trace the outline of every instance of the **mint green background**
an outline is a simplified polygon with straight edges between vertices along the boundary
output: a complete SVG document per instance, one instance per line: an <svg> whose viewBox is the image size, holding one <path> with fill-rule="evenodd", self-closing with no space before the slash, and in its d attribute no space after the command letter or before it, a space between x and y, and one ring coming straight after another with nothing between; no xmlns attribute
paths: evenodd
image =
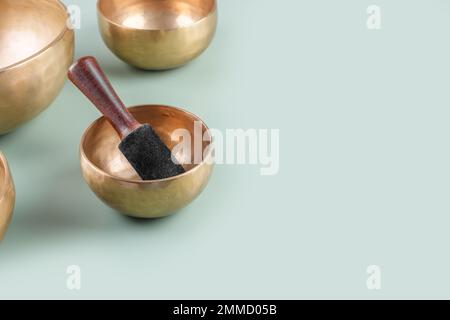
<svg viewBox="0 0 450 320"><path fill-rule="evenodd" d="M69 83L53 105L35 121L11 134L0 138L0 146L10 161L17 188L17 207L7 237L0 247L0 298L301 298L450 298L449 255L450 195L450 124L450 47L449 43L450 3L446 0L376 0L308 0L219 0L220 22L215 42L201 58L180 69L166 72L144 72L130 68L114 57L102 43L96 25L95 1L71 1L82 8L82 29L77 32L77 56L96 55L127 105L158 103L184 107L197 114L213 128L279 128L281 132L281 170L278 176L261 177L257 166L218 166L207 189L190 207L167 219L142 222L123 217L101 203L84 183L79 170L78 147L82 132L99 114ZM382 267L382 290L370 292L366 287L366 267L373 263ZM66 287L66 268L73 263L82 267L82 291L69 291ZM375 3L382 8L382 31L369 31L366 27L366 8Z"/></svg>

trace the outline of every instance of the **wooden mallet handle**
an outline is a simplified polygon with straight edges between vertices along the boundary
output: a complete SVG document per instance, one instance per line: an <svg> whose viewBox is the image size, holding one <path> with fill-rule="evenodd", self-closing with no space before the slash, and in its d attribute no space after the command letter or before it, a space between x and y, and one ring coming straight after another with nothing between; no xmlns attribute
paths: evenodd
<svg viewBox="0 0 450 320"><path fill-rule="evenodd" d="M131 114L125 106L113 88L110 82L100 67L97 61L94 57L87 56L81 58L70 67L68 74L69 78L111 123L122 139L129 135L133 131L141 126L141 125Z"/></svg>

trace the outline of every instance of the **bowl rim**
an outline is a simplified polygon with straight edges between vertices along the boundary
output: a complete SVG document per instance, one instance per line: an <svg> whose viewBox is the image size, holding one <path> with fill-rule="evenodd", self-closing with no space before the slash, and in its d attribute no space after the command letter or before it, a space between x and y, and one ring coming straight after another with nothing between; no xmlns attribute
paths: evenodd
<svg viewBox="0 0 450 320"><path fill-rule="evenodd" d="M56 38L51 41L51 42L35 53L25 58L5 67L1 68L0 69L0 73L6 72L19 66L30 61L39 56L52 47L63 38L68 31L72 31L73 30L69 28L67 24L67 19L65 24L64 22L64 27L56 37ZM69 14L68 14L66 5L61 1L59 0L47 0L47 2L52 3L56 2L57 6L58 4L62 10L66 13L66 17L69 18Z"/></svg>
<svg viewBox="0 0 450 320"><path fill-rule="evenodd" d="M100 8L100 3L104 0L97 0L97 11L100 16L109 23L116 26L117 27L130 30L146 31L151 32L166 31L171 31L189 28L200 23L209 18L217 13L217 0L211 0L213 1L213 5L207 15L196 21L190 25L181 27L173 28L142 28L144 29L130 27L120 24L107 17L106 16L102 11Z"/></svg>
<svg viewBox="0 0 450 320"><path fill-rule="evenodd" d="M94 164L87 156L84 150L83 145L86 140L86 137L89 131L100 121L105 120L105 116L101 116L92 123L84 132L81 139L80 147L80 152L81 158L89 164L94 170L103 175L114 180L127 183L142 185L149 185L157 183L166 182L172 181L189 175L193 173L201 167L205 165L212 156L212 148L209 149L207 154L199 164L187 171L181 174L167 178L162 179L150 180L139 180L127 179L112 175L106 172ZM130 111L152 107L161 107L178 110L194 117L201 121L206 130L210 132L210 129L202 119L193 113L186 110L182 108L166 105L160 104L147 104L143 105L139 105L128 107ZM211 145L213 142L212 135L211 137Z"/></svg>
<svg viewBox="0 0 450 320"><path fill-rule="evenodd" d="M5 172L4 181L0 181L0 202L3 201L4 198L7 192L7 185L8 185L11 178L9 170L9 168L7 160L3 153L0 150L0 166L4 171Z"/></svg>

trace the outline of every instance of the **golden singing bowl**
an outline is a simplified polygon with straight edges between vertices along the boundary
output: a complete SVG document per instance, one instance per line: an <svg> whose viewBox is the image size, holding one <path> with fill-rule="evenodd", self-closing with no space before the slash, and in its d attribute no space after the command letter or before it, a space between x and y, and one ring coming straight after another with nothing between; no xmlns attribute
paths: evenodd
<svg viewBox="0 0 450 320"><path fill-rule="evenodd" d="M106 44L112 52L125 62L141 69L156 70L171 69L185 64L198 56L208 47L214 36L217 25L217 9L216 0L98 0L98 14L100 31Z"/></svg>
<svg viewBox="0 0 450 320"><path fill-rule="evenodd" d="M67 71L73 60L74 42L74 32L68 26L68 15L63 4L56 0L0 0L0 135L11 131L20 125L34 118L51 104L61 90L65 81Z"/></svg>
<svg viewBox="0 0 450 320"><path fill-rule="evenodd" d="M0 151L0 240L2 240L5 234L9 224L12 218L15 201L15 190L14 185L9 169L6 158Z"/></svg>
<svg viewBox="0 0 450 320"><path fill-rule="evenodd" d="M130 108L131 112L140 123L149 123L155 130L168 147L172 150L174 146L181 142L172 140L172 134L178 129L186 129L191 135L191 149L194 150L195 122L207 141L196 144L201 147L203 161L188 161L182 159L179 154L174 154L181 163L193 163L184 165L186 172L180 175L166 179L146 181L141 180L134 170L118 149L120 141L119 137L107 120L103 117L94 122L86 131L81 141L81 165L83 176L90 187L98 197L111 207L127 215L140 218L157 218L166 216L186 206L196 198L207 185L213 169L211 138L208 127L196 116L186 111L173 107L157 105L148 105ZM201 142L203 137L199 137Z"/></svg>

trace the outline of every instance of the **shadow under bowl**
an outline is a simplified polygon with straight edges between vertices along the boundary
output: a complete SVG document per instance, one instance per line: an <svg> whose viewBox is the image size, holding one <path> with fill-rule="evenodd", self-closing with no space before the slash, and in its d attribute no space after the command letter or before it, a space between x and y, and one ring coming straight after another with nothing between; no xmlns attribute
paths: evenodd
<svg viewBox="0 0 450 320"><path fill-rule="evenodd" d="M139 122L150 124L168 147L173 150L175 156L184 167L186 172L180 175L165 179L144 181L140 178L119 150L120 138L106 119L102 117L95 121L86 131L83 136L80 147L82 175L92 190L104 203L126 215L139 218L158 218L170 215L191 203L205 189L213 170L211 137L209 129L203 121L193 114L175 107L156 105L134 106L129 109ZM176 153L174 147L181 142L193 151L197 149L201 152L201 161L195 161L195 152L185 152L181 149ZM180 128L190 135L190 141L179 140L173 138Z"/></svg>
<svg viewBox="0 0 450 320"><path fill-rule="evenodd" d="M68 26L68 14L64 5L57 0L0 0L0 127L0 135L7 133L24 123L34 118L51 104L63 87L68 69L73 60L74 44L74 32Z"/></svg>
<svg viewBox="0 0 450 320"><path fill-rule="evenodd" d="M13 212L15 204L15 189L11 174L9 169L8 164L6 159L2 153L0 153L0 240L2 240L12 219Z"/></svg>
<svg viewBox="0 0 450 320"><path fill-rule="evenodd" d="M210 44L214 36L217 26L217 7L216 0L98 0L98 18L100 31L105 43L114 54L125 62L139 68L149 70L160 70L176 68L187 63L200 55Z"/></svg>

